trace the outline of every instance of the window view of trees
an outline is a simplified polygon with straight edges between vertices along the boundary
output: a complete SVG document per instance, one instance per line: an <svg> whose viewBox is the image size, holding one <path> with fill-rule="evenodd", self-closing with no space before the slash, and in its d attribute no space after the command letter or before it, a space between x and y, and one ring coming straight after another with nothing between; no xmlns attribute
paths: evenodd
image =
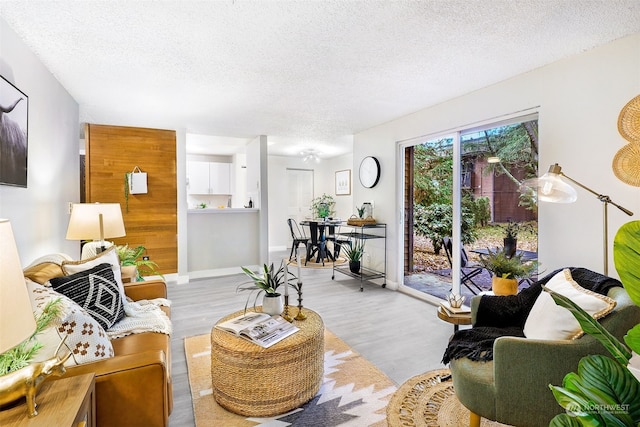
<svg viewBox="0 0 640 427"><path fill-rule="evenodd" d="M502 247L506 224L513 223L519 224L518 249L537 251L537 207L535 198L528 194L522 195L519 190L521 182L538 174L538 132L537 119L480 131L461 134L460 168L461 178L460 189L453 189L453 138L445 138L428 142L408 148L413 150L413 180L412 184L413 202L412 228L414 237L412 271L426 271L449 267L442 250L442 238L452 236L453 218L452 200L454 191L461 191L461 230L462 242L465 247L497 248Z"/></svg>

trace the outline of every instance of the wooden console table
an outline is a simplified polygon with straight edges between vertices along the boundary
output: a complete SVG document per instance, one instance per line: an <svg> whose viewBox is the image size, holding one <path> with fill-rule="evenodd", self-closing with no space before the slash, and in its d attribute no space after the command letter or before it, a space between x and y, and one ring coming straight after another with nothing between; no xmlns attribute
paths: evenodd
<svg viewBox="0 0 640 427"><path fill-rule="evenodd" d="M28 418L26 405L24 401L16 406L0 411L0 426L7 427L38 426L47 427L51 426L62 427L95 427L95 388L94 373L59 379L50 379L43 384L36 395L36 399L38 415L33 418Z"/></svg>

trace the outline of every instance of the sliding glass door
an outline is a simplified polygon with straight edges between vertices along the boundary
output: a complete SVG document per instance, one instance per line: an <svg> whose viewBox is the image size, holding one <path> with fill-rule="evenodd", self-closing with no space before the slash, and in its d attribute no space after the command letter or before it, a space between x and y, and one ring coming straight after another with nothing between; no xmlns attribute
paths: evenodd
<svg viewBox="0 0 640 427"><path fill-rule="evenodd" d="M453 133L406 144L403 148L404 162L404 286L442 300L450 292L471 294L490 289L490 275L476 276L477 286L467 286L461 278L465 271L462 265L465 254L472 262L477 256L474 250L503 248L503 238L508 225L519 230L518 248L537 254L537 207L535 199L520 194L519 187L523 180L537 175L538 150L537 129L537 116L529 117L467 129L461 129ZM451 248L444 247L443 242L449 243Z"/></svg>

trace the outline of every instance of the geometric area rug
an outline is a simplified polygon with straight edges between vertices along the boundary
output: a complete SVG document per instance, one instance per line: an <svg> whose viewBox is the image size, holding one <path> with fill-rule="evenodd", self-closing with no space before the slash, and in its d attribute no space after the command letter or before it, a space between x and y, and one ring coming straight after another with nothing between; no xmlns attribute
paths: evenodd
<svg viewBox="0 0 640 427"><path fill-rule="evenodd" d="M196 427L216 427L220 426L247 427L259 426L266 427L314 427L318 426L327 427L339 426L344 427L361 427L366 426L387 427L386 408L389 400L397 389L394 383L385 374L332 333L325 328L324 343L325 348L323 382L316 396L301 407L284 414L266 418L248 417L232 413L218 405L212 395L210 371L210 334L185 338L185 347Z"/></svg>

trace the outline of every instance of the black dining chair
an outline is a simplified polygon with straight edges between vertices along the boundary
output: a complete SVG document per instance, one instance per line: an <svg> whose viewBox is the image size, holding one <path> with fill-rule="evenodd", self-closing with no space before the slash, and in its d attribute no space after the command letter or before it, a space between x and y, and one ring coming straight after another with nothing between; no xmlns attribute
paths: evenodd
<svg viewBox="0 0 640 427"><path fill-rule="evenodd" d="M472 279L482 273L484 269L480 264L470 261L464 248L461 245L461 282L472 294L477 295L477 292L472 289L471 286L475 287L478 291L482 292L484 290L474 282ZM443 246L451 269L453 269L452 242L451 238L445 236L442 240Z"/></svg>
<svg viewBox="0 0 640 427"><path fill-rule="evenodd" d="M292 238L292 245L289 260L292 260L294 253L297 253L298 248L302 243L305 247L305 254L308 250L308 246L311 240L304 234L304 232L293 219L289 218L287 222L289 226Z"/></svg>
<svg viewBox="0 0 640 427"><path fill-rule="evenodd" d="M328 225L328 232L326 236L326 240L332 242L333 246L333 256L334 260L338 260L342 246L345 245L349 246L350 249L352 245L350 238L346 237L340 236L340 226L332 225Z"/></svg>

